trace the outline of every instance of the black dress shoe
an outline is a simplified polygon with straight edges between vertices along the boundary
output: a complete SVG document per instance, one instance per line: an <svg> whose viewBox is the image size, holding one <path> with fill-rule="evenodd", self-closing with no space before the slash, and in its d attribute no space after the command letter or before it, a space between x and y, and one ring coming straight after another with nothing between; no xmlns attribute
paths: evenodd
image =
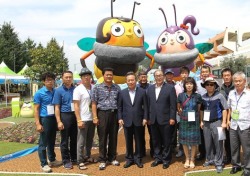
<svg viewBox="0 0 250 176"><path fill-rule="evenodd" d="M200 161L206 158L205 157L204 155L200 155L196 157L197 162L198 161Z"/></svg>
<svg viewBox="0 0 250 176"><path fill-rule="evenodd" d="M155 160L155 161L151 163L151 167L154 167L162 163L161 161Z"/></svg>
<svg viewBox="0 0 250 176"><path fill-rule="evenodd" d="M139 168L143 168L143 164L140 162L136 162L137 167Z"/></svg>
<svg viewBox="0 0 250 176"><path fill-rule="evenodd" d="M230 174L236 174L237 172L242 170L241 167L232 167L231 172L230 170Z"/></svg>
<svg viewBox="0 0 250 176"><path fill-rule="evenodd" d="M163 163L163 169L167 169L169 166L169 164L165 163Z"/></svg>
<svg viewBox="0 0 250 176"><path fill-rule="evenodd" d="M133 165L133 162L126 162L123 167L126 168L127 168Z"/></svg>

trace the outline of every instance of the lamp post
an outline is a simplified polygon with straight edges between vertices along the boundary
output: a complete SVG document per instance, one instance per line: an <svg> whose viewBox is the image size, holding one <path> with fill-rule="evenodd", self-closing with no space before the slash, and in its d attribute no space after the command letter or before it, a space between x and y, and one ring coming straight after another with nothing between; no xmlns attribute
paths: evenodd
<svg viewBox="0 0 250 176"><path fill-rule="evenodd" d="M14 54L14 60L13 58L14 62L13 60L14 64L14 71L16 74L15 69L15 59L16 61L15 52Z"/></svg>

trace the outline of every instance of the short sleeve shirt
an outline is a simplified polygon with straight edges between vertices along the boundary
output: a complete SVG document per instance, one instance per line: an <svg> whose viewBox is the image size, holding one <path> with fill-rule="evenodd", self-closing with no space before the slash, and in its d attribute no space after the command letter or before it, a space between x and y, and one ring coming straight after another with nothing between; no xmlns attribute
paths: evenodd
<svg viewBox="0 0 250 176"><path fill-rule="evenodd" d="M107 86L105 83L101 83L101 84L95 86L93 90L93 92L92 101L96 102L97 106L97 109L102 110L108 110L117 109L117 107L118 97L121 89L120 88L117 84L112 84L111 87Z"/></svg>
<svg viewBox="0 0 250 176"><path fill-rule="evenodd" d="M237 95L236 90L234 90L230 91L228 98L228 104L232 111L236 110L236 107L239 112L239 119L237 120L231 119L231 124L230 128L237 130L238 125L240 129L240 130L244 130L250 128L250 91L245 89L244 88L242 95L235 96Z"/></svg>
<svg viewBox="0 0 250 176"><path fill-rule="evenodd" d="M52 105L52 101L54 93L54 89L51 91L50 91L44 86L36 92L34 96L34 104L38 104L40 105L40 109L39 113L40 117L54 116L53 114L49 115L48 116L47 107L48 105Z"/></svg>
<svg viewBox="0 0 250 176"><path fill-rule="evenodd" d="M80 111L81 120L86 121L91 121L92 119L92 114L90 110L91 102L92 90L87 90L83 84L79 84L74 90L73 95L73 100L77 100L80 101L80 107L79 105Z"/></svg>
<svg viewBox="0 0 250 176"><path fill-rule="evenodd" d="M73 92L75 88L73 85L69 88L68 88L64 85L63 85L59 87L55 90L54 97L52 103L55 105L60 105L60 112L71 112L73 111L71 107L72 107L73 99Z"/></svg>
<svg viewBox="0 0 250 176"><path fill-rule="evenodd" d="M215 91L215 92L212 96L208 96L208 94L207 93L202 96L203 102L201 108L202 111L207 110L211 111L210 112L210 119L211 121L217 119L222 119L222 111L228 109L228 107L227 102L225 98L222 94L217 91Z"/></svg>

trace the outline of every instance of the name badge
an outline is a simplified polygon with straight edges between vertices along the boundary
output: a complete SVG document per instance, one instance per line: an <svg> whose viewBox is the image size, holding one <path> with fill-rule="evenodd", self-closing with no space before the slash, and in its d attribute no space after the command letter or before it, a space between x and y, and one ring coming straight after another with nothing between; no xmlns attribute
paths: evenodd
<svg viewBox="0 0 250 176"><path fill-rule="evenodd" d="M239 119L239 111L237 110L233 110L231 115L232 117L232 119L237 120Z"/></svg>
<svg viewBox="0 0 250 176"><path fill-rule="evenodd" d="M47 114L50 115L54 115L55 113L54 109L54 105L47 105Z"/></svg>
<svg viewBox="0 0 250 176"><path fill-rule="evenodd" d="M191 122L195 121L195 111L193 110L189 110L188 113L188 121Z"/></svg>
<svg viewBox="0 0 250 176"><path fill-rule="evenodd" d="M205 110L204 113L204 115L203 120L206 121L210 121L210 111L209 110Z"/></svg>
<svg viewBox="0 0 250 176"><path fill-rule="evenodd" d="M75 111L74 107L74 103L71 103L71 111Z"/></svg>

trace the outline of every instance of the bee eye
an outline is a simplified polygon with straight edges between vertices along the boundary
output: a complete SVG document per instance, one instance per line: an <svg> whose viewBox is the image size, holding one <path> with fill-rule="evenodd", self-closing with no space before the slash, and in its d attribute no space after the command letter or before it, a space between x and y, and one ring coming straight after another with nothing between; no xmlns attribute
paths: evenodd
<svg viewBox="0 0 250 176"><path fill-rule="evenodd" d="M158 42L159 44L164 45L168 42L168 37L167 33L164 33L159 37Z"/></svg>
<svg viewBox="0 0 250 176"><path fill-rule="evenodd" d="M177 42L181 43L181 44L185 42L186 40L186 39L184 35L180 33L181 34L177 34L176 38Z"/></svg>
<svg viewBox="0 0 250 176"><path fill-rule="evenodd" d="M143 32L141 28L138 26L134 26L134 33L135 33L137 37L141 38L143 36Z"/></svg>
<svg viewBox="0 0 250 176"><path fill-rule="evenodd" d="M123 34L125 30L123 26L121 24L117 23L118 24L114 24L111 28L111 33L115 36L119 37L119 36L123 35Z"/></svg>

